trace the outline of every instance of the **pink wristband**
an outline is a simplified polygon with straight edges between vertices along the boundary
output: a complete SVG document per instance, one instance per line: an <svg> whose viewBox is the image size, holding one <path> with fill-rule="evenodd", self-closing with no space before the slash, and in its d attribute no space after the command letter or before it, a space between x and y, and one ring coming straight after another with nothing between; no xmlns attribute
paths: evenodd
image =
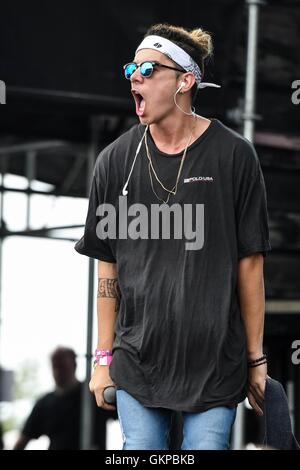
<svg viewBox="0 0 300 470"><path fill-rule="evenodd" d="M103 356L105 357L100 357L95 360L95 365L102 366L110 366L112 360L112 356Z"/></svg>
<svg viewBox="0 0 300 470"><path fill-rule="evenodd" d="M110 349L96 349L95 352L95 356L97 357L102 356L100 357L108 356L112 356L112 350Z"/></svg>
<svg viewBox="0 0 300 470"><path fill-rule="evenodd" d="M112 361L113 356L106 356L100 357L99 355L94 361L94 366L99 365L110 365Z"/></svg>
<svg viewBox="0 0 300 470"><path fill-rule="evenodd" d="M95 354L94 366L99 365L110 365L112 361L112 350L108 349L96 349Z"/></svg>

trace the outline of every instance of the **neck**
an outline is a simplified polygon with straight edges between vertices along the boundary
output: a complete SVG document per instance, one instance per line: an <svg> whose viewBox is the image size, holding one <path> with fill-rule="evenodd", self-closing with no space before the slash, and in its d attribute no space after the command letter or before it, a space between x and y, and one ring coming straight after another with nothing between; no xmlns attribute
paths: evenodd
<svg viewBox="0 0 300 470"><path fill-rule="evenodd" d="M68 383L63 386L59 386L57 384L55 389L57 394L62 394L67 392L73 389L79 382L76 378L73 379L68 382Z"/></svg>
<svg viewBox="0 0 300 470"><path fill-rule="evenodd" d="M210 125L210 120L198 115L192 116L188 116L178 111L169 116L157 123L150 124L150 131L153 139L158 149L166 153L172 154L181 152L186 146L187 142L191 135L193 129L193 133L190 144L198 138L206 129Z"/></svg>
<svg viewBox="0 0 300 470"><path fill-rule="evenodd" d="M192 128L194 124L194 116L187 116L182 113L178 116L175 112L172 116L169 116L158 122L150 125L150 131L153 138L157 147L163 149L168 149L170 153L176 153L185 147L187 139L189 138Z"/></svg>

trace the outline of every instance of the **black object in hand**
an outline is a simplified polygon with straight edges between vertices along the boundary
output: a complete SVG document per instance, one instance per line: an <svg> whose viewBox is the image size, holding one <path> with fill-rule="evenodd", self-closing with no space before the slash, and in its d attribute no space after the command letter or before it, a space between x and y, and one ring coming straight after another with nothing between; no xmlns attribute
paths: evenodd
<svg viewBox="0 0 300 470"><path fill-rule="evenodd" d="M103 392L103 396L105 403L112 405L115 405L116 403L116 388L113 386L109 386L105 388Z"/></svg>

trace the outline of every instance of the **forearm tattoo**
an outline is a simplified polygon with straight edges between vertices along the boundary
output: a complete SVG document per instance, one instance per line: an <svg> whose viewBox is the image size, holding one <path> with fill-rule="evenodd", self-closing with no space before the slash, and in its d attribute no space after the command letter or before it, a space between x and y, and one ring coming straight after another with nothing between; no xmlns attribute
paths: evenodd
<svg viewBox="0 0 300 470"><path fill-rule="evenodd" d="M102 297L111 298L115 298L116 300L116 306L115 310L118 311L120 302L120 291L117 278L112 279L104 278L98 278L98 289L97 296L98 298Z"/></svg>

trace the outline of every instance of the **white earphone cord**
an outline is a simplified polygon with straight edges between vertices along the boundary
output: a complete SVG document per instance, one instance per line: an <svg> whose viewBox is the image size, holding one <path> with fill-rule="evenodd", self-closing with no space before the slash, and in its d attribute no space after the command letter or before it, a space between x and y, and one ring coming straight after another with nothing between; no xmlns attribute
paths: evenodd
<svg viewBox="0 0 300 470"><path fill-rule="evenodd" d="M180 91L182 87L186 85L185 84L184 82L181 82L179 87L176 92L175 92L173 97L174 101L175 104L180 111L189 116L191 116L195 115L195 108L193 107L191 108L191 112L189 113L183 110L178 104L176 100L176 96Z"/></svg>
<svg viewBox="0 0 300 470"><path fill-rule="evenodd" d="M134 159L133 163L126 182L122 190L122 195L125 196L128 194L127 186L128 186L131 175L135 164L136 160L141 148L143 140L144 140L146 133L148 129L148 125L147 125L143 135L138 145Z"/></svg>

